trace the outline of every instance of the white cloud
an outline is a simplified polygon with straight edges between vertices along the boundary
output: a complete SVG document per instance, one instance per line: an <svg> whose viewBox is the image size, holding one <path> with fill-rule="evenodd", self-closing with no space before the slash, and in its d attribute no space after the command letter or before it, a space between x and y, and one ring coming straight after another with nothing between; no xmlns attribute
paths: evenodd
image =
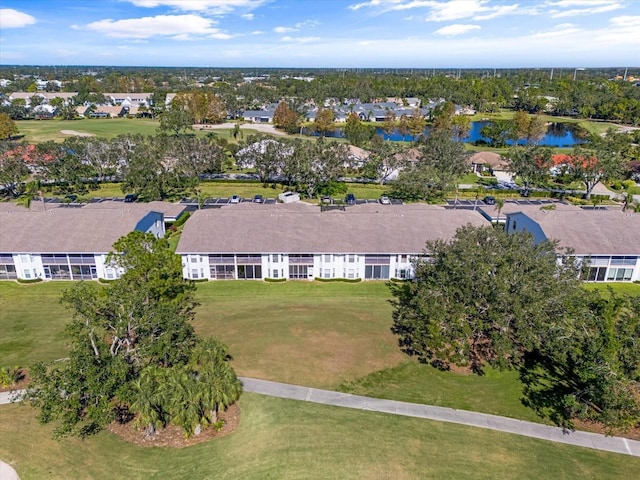
<svg viewBox="0 0 640 480"><path fill-rule="evenodd" d="M556 37L569 36L581 31L576 25L569 23L564 23L556 25L550 30L533 34L532 37L539 38L545 38Z"/></svg>
<svg viewBox="0 0 640 480"><path fill-rule="evenodd" d="M209 12L215 14L222 14L229 13L237 9L254 9L268 2L270 0L121 0L130 2L135 6L147 8L168 7L182 11Z"/></svg>
<svg viewBox="0 0 640 480"><path fill-rule="evenodd" d="M23 12L13 9L0 9L0 29L19 28L36 23L36 19L32 16Z"/></svg>
<svg viewBox="0 0 640 480"><path fill-rule="evenodd" d="M605 5L610 4L617 3L617 0L557 0L555 1L547 1L545 5L562 8L579 7L591 7L599 5Z"/></svg>
<svg viewBox="0 0 640 480"><path fill-rule="evenodd" d="M592 15L611 11L616 10L623 8L623 5L617 3L595 7L578 9L574 9L559 11L553 10L550 17L555 18L570 17L582 15Z"/></svg>
<svg viewBox="0 0 640 480"><path fill-rule="evenodd" d="M512 5L505 5L497 7L490 13L481 15L477 15L472 18L475 20L487 20L499 17L505 15L520 13L521 8L520 8L519 4L514 4Z"/></svg>
<svg viewBox="0 0 640 480"><path fill-rule="evenodd" d="M519 4L503 5L490 5L489 0L373 0L352 5L348 7L353 10L358 10L366 7L378 9L382 12L395 11L401 11L415 9L427 9L428 13L424 19L428 21L440 22L449 21L472 17L476 20L486 20L509 14L521 14L530 8L520 8Z"/></svg>
<svg viewBox="0 0 640 480"><path fill-rule="evenodd" d="M640 28L640 16L617 16L619 17L614 17L610 19L610 24L621 27L636 27Z"/></svg>
<svg viewBox="0 0 640 480"><path fill-rule="evenodd" d="M257 35L264 34L265 32L260 30L256 30L250 33L253 35Z"/></svg>
<svg viewBox="0 0 640 480"><path fill-rule="evenodd" d="M273 28L274 32L282 34L283 33L287 33L296 31L296 29L295 28L280 26Z"/></svg>
<svg viewBox="0 0 640 480"><path fill-rule="evenodd" d="M464 24L453 24L439 29L434 32L434 34L446 36L452 36L461 35L471 31L478 30L482 28L478 25Z"/></svg>
<svg viewBox="0 0 640 480"><path fill-rule="evenodd" d="M286 36L281 38L281 41L285 42L306 43L315 42L321 39L319 38L321 37L294 37Z"/></svg>
<svg viewBox="0 0 640 480"><path fill-rule="evenodd" d="M211 26L215 24L213 20L194 15L160 15L158 16L116 20L106 19L90 23L85 28L113 37L130 38L147 38L155 36L168 36L172 37L190 35L206 35L213 38L220 38L213 36L221 34L220 30ZM79 29L84 27L75 26L73 28Z"/></svg>
<svg viewBox="0 0 640 480"><path fill-rule="evenodd" d="M254 14L252 13L249 13L241 15L241 19L242 18L246 20L253 20L254 18Z"/></svg>

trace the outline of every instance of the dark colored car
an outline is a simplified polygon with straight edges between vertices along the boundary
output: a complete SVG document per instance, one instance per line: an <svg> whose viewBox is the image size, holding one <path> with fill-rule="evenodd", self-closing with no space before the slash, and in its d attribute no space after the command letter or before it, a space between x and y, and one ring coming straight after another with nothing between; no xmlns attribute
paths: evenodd
<svg viewBox="0 0 640 480"><path fill-rule="evenodd" d="M496 201L495 197L493 196L487 196L483 198L483 202L488 205L495 205Z"/></svg>
<svg viewBox="0 0 640 480"><path fill-rule="evenodd" d="M137 200L137 195L133 194L127 194L124 198L124 202L129 203L135 202L136 198Z"/></svg>
<svg viewBox="0 0 640 480"><path fill-rule="evenodd" d="M263 203L263 199L262 195L256 194L253 199L253 203Z"/></svg>
<svg viewBox="0 0 640 480"><path fill-rule="evenodd" d="M350 193L348 193L345 198L345 202L349 205L355 205L356 203L356 199L354 194Z"/></svg>

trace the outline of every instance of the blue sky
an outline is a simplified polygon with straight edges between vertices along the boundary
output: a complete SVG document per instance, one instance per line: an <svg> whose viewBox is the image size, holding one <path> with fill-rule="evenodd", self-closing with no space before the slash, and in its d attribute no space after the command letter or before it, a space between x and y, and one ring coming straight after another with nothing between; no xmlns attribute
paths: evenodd
<svg viewBox="0 0 640 480"><path fill-rule="evenodd" d="M640 66L640 0L89 0L0 0L0 64L9 64L246 67L358 67L460 68Z"/></svg>

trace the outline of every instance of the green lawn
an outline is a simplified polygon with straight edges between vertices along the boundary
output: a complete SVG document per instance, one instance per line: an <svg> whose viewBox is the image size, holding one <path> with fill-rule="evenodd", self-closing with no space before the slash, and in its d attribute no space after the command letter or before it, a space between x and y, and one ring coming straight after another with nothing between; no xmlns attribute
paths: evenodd
<svg viewBox="0 0 640 480"><path fill-rule="evenodd" d="M37 425L32 408L16 405L0 405L0 458L14 465L22 480L39 479L191 479L279 479L445 479L597 479L636 478L640 467L640 459L475 428L424 420L267 397L245 393L240 401L241 421L237 431L225 437L182 449L148 448L129 445L107 431L86 440L73 439L51 440L51 427Z"/></svg>
<svg viewBox="0 0 640 480"><path fill-rule="evenodd" d="M88 119L66 120L59 119L43 120L20 120L16 122L20 135L24 135L24 140L30 143L38 143L50 140L62 141L70 135L60 133L64 129L93 135L104 138L112 138L125 133L149 135L156 135L159 124L159 120L136 118L115 118L113 119ZM226 129L215 129L206 131L195 131L196 135L203 136L212 131L218 136L227 140L231 143L238 143L231 134L232 130ZM247 136L258 134L258 130L248 129L242 129L243 137L239 137L238 141Z"/></svg>

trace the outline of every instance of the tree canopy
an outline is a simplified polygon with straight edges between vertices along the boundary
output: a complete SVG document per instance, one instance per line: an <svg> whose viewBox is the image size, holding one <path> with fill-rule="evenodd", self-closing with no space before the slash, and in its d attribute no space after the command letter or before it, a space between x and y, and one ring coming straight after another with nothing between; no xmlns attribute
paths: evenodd
<svg viewBox="0 0 640 480"><path fill-rule="evenodd" d="M518 369L524 386L524 402L540 414L566 426L571 426L575 416L598 421L611 428L635 427L640 423L640 325L640 298L622 298L586 292L581 285L581 264L567 252L559 252L555 243L548 241L535 243L529 233L506 234L501 228L467 226L459 229L451 242L427 241L424 258L415 260L415 281L389 285L393 296L393 333L398 336L400 349L421 361L446 370L453 365L466 366L481 374L487 366Z"/></svg>
<svg viewBox="0 0 640 480"><path fill-rule="evenodd" d="M152 433L158 427L172 422L183 428L187 436L197 432L196 427L216 422L211 413L234 402L240 394L240 383L228 363L229 358L226 348L215 339L205 340L197 337L191 324L194 314L194 284L182 278L181 258L171 252L167 241L142 232L134 232L116 242L107 262L123 274L106 288L84 282L77 283L63 294L62 303L73 311L73 318L64 329L70 345L69 357L48 364L38 363L32 369L32 381L26 396L39 411L38 419L43 423L56 422L55 434L59 436L72 435L85 436L96 432L125 412L138 415L138 423Z"/></svg>

